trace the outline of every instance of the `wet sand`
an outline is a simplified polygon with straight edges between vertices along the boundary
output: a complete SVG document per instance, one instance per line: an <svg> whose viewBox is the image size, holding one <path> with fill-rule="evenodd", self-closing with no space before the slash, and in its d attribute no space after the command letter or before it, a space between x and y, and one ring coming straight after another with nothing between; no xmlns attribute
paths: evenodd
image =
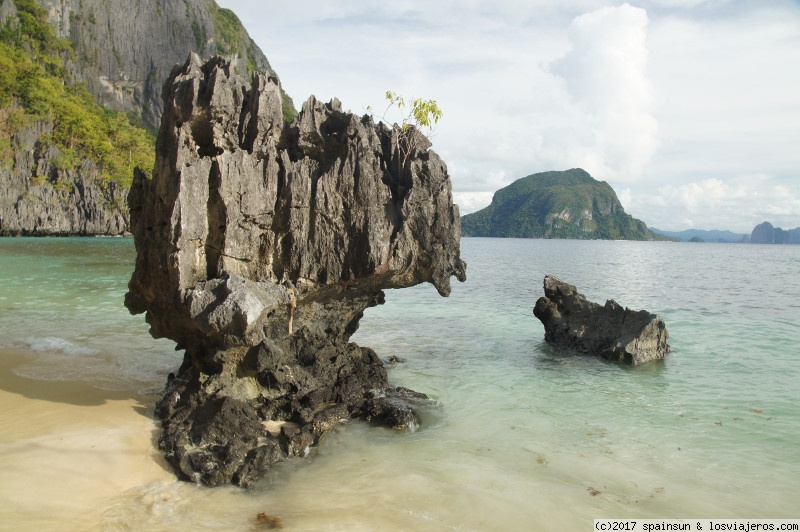
<svg viewBox="0 0 800 532"><path fill-rule="evenodd" d="M34 355L24 351L1 350L0 355L0 488L0 530L100 530L103 512L126 490L153 483L174 482L174 476L168 470L156 446L157 426L152 417L152 398L130 393L103 391L81 382L32 380L15 374L13 370Z"/></svg>

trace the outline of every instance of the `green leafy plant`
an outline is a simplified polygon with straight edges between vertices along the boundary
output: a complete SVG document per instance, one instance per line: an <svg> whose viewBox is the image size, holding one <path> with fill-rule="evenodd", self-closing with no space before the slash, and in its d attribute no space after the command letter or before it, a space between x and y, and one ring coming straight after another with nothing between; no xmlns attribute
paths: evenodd
<svg viewBox="0 0 800 532"><path fill-rule="evenodd" d="M385 121L389 113L394 109L400 120L399 126L403 131L407 131L413 128L427 130L426 137L430 138L434 134L435 128L442 116L442 112L435 100L425 100L421 98L413 98L408 105L404 97L390 90L385 92L385 99L389 102L382 116ZM371 106L367 109L371 112Z"/></svg>
<svg viewBox="0 0 800 532"><path fill-rule="evenodd" d="M399 152L398 171L402 173L408 170L407 166L410 159L420 148L421 142L420 134L429 142L435 131L437 125L442 116L442 112L435 100L427 100L420 98L412 98L408 103L403 96L389 90L384 94L388 104L381 118L388 123L387 116L393 114L400 122L394 121L392 127L393 142ZM372 114L372 107L367 107L368 111Z"/></svg>

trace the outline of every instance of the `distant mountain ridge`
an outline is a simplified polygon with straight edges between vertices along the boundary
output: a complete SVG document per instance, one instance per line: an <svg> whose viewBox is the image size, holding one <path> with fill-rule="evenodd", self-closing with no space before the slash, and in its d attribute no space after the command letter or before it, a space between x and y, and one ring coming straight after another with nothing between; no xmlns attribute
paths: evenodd
<svg viewBox="0 0 800 532"><path fill-rule="evenodd" d="M535 238L656 240L668 240L650 231L645 224L626 213L612 187L607 183L596 179L583 169L577 168L571 170L536 173L520 179L496 192L489 206L481 210L461 217L463 236Z"/></svg>
<svg viewBox="0 0 800 532"><path fill-rule="evenodd" d="M765 221L755 227L750 234L734 233L727 230L711 230L689 229L681 231L666 231L651 227L650 230L657 234L675 238L682 241L691 242L736 243L779 244L800 244L800 227L789 230L785 230L779 227L775 227Z"/></svg>
<svg viewBox="0 0 800 532"><path fill-rule="evenodd" d="M666 231L651 227L649 229L655 233L670 237L676 238L682 241L695 241L723 243L746 243L750 241L750 235L736 233L726 230L712 230L690 229L679 231Z"/></svg>

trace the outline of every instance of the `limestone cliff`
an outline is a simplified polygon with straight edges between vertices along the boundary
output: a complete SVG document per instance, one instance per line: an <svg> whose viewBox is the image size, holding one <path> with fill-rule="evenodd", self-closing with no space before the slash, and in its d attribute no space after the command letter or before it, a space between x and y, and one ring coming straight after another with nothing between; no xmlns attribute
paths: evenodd
<svg viewBox="0 0 800 532"><path fill-rule="evenodd" d="M231 482L246 485L288 455L302 455L337 423L353 416L370 419L393 427L414 429L418 423L413 406L426 398L422 394L389 386L382 362L373 351L348 342L366 308L383 303L383 288L399 288L430 281L443 296L450 293L450 276L465 280L465 264L459 257L460 224L446 167L417 131L402 132L343 111L337 100L324 104L310 97L291 125L281 118L281 92L275 80L256 73L248 83L235 73L230 62L218 58L204 64L194 55L170 77L164 92L164 111L157 143L157 161L152 182L139 173L128 198L138 257L125 303L133 313L146 312L153 336L171 338L186 351L184 364L157 408L165 429L160 444L181 478L212 484ZM403 134L418 135L413 153L404 152Z"/></svg>
<svg viewBox="0 0 800 532"><path fill-rule="evenodd" d="M94 126L102 122L104 111L98 105L82 100L84 94L64 87L60 55L69 51L69 44L58 39L46 20L44 11L35 3L0 0L0 59L3 76L0 82L0 235L120 234L128 228L126 201L127 189L108 179L109 167L103 166L100 157L89 157L85 154L110 141L107 130L95 134L96 143L90 147L84 142L86 136L73 136L74 129L88 130L87 125ZM125 155L117 158L128 162L139 161L139 152L125 149ZM117 128L125 134L134 129L126 123L127 129ZM131 164L126 174L133 173ZM78 154L73 146L80 146Z"/></svg>
<svg viewBox="0 0 800 532"><path fill-rule="evenodd" d="M785 230L779 227L775 227L766 221L753 228L750 239L751 243L762 244L800 244L800 228Z"/></svg>
<svg viewBox="0 0 800 532"><path fill-rule="evenodd" d="M214 0L37 0L46 11L59 36L70 40L75 51L69 65L74 80L84 82L102 106L138 117L150 129L158 129L162 109L161 90L173 67L182 62L191 51L205 58L221 55L233 57L232 66L240 75L255 70L277 77L264 54L249 36L236 15L229 10L219 8Z"/></svg>
<svg viewBox="0 0 800 532"><path fill-rule="evenodd" d="M125 207L127 191L112 184L103 187L97 186L98 168L89 160L84 160L79 169L60 169L54 162L59 154L56 148L40 141L42 136L52 131L53 125L50 121L37 122L11 136L10 143L14 151L13 165L0 164L0 236L37 235L119 235L128 230L128 215Z"/></svg>
<svg viewBox="0 0 800 532"><path fill-rule="evenodd" d="M110 177L96 150L88 148L71 155L52 138L67 123L83 120L63 115L64 106L76 106L76 115L87 110L74 102L75 87L81 84L108 110L124 112L133 123L154 130L158 128L163 107L160 91L175 64L180 64L191 51L207 59L217 54L229 57L232 69L243 75L256 70L278 78L233 11L219 8L213 0L0 0L0 44L13 46L2 51L21 50L31 64L18 70L44 66L47 73L37 79L39 94L48 94L51 80L70 95L46 96L62 105L61 117L49 107L53 101L39 101L31 111L29 98L4 78L0 84L0 235L63 235L120 234L129 230L126 198L134 164ZM282 93L282 114L288 119L296 114L292 101ZM53 42L53 34L66 40L50 50L41 41ZM113 143L112 151L123 152L128 159L129 150ZM146 149L150 155L147 166L153 165L152 140ZM56 62L63 63L64 68L47 68ZM26 34L10 37L22 27ZM74 143L78 148L86 144L77 138ZM17 62L19 58L4 57L4 61ZM92 131L89 135L102 136L103 132Z"/></svg>

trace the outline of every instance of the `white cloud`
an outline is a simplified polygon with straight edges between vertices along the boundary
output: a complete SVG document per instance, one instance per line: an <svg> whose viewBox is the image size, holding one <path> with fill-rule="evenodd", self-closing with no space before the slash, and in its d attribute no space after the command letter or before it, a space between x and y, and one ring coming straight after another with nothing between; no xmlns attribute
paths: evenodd
<svg viewBox="0 0 800 532"><path fill-rule="evenodd" d="M662 151L654 162L673 171L697 172L703 170L729 173L754 172L784 173L798 169L798 150L790 147L800 145L800 70L788 66L800 63L800 8L792 15L768 10L754 12L745 17L708 20L664 19L651 30L651 75L659 89L659 107L657 113L661 128Z"/></svg>
<svg viewBox="0 0 800 532"><path fill-rule="evenodd" d="M624 188L624 189L617 191L617 195L620 202L623 207L626 211L630 212L630 208L632 201L632 193L630 188Z"/></svg>
<svg viewBox="0 0 800 532"><path fill-rule="evenodd" d="M764 174L743 174L730 179L710 178L678 185L663 185L650 195L643 195L629 198L632 213L648 213L644 217L650 225L664 230L683 229L693 226L705 229L727 229L742 233L750 233L754 226L766 220L787 229L797 227L800 210L800 184L786 185Z"/></svg>
<svg viewBox="0 0 800 532"><path fill-rule="evenodd" d="M742 185L733 186L717 178L711 178L678 186L666 186L659 188L659 193L666 203L680 206L691 214L695 214L701 210L712 209L733 205L743 198L747 197L747 187Z"/></svg>
<svg viewBox="0 0 800 532"><path fill-rule="evenodd" d="M458 204L461 215L477 211L489 205L493 196L493 192L454 192L454 203Z"/></svg>
<svg viewBox="0 0 800 532"><path fill-rule="evenodd" d="M566 80L566 89L581 112L582 123L576 125L585 137L575 136L576 145L569 150L589 172L622 183L641 180L644 168L656 149L658 125L652 114L654 101L653 90L647 76L647 32L648 18L645 10L625 4L618 7L605 7L574 19L568 33L572 47L566 56L552 65L552 71Z"/></svg>

